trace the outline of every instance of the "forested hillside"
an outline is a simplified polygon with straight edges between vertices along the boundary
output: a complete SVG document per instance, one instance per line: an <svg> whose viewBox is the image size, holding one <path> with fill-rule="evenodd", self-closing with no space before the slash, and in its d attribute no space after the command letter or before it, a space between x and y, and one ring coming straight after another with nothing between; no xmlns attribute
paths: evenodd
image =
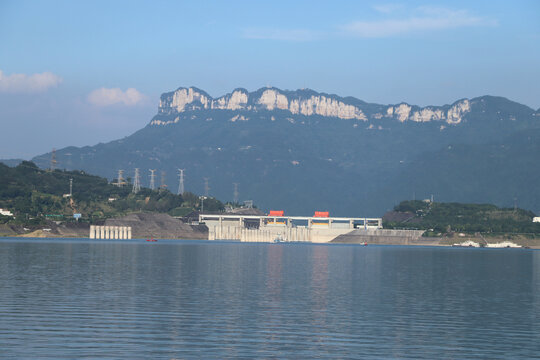
<svg viewBox="0 0 540 360"><path fill-rule="evenodd" d="M441 235L453 232L494 234L509 233L535 234L540 235L540 224L532 221L535 214L530 211L517 208L500 208L494 205L484 204L441 203L415 200L417 201L404 201L395 207L393 211L386 213L383 219L385 228L416 229L426 229L428 235Z"/></svg>
<svg viewBox="0 0 540 360"><path fill-rule="evenodd" d="M143 188L136 193L132 193L132 187L129 183L121 187L111 184L106 179L96 176L87 174L83 171L41 170L32 162L25 161L17 166L12 168L0 163L0 208L6 209L14 213L15 219L6 216L2 217L2 222L11 221L30 223L38 223L50 220L75 221L72 214L81 213L83 221L94 221L136 211L165 212L174 215L184 215L199 208L200 200L197 195L184 192L183 196L174 194L165 189L153 190ZM224 207L221 202L213 198L204 199L205 211L220 211ZM72 196L69 196L70 188L70 179L72 179Z"/></svg>

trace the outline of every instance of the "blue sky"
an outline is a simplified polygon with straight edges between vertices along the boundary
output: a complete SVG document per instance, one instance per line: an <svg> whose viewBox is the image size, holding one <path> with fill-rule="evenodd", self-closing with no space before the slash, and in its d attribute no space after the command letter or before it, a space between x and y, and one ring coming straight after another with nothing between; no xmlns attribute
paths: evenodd
<svg viewBox="0 0 540 360"><path fill-rule="evenodd" d="M537 109L540 105L540 2L536 1L266 1L20 1L0 0L0 158L25 158L68 145L90 145L126 136L146 125L156 111L160 93L184 86L198 86L213 96L220 96L240 86L251 91L269 85L285 89L307 88L384 104L402 102L421 105L439 105L486 94L504 96Z"/></svg>

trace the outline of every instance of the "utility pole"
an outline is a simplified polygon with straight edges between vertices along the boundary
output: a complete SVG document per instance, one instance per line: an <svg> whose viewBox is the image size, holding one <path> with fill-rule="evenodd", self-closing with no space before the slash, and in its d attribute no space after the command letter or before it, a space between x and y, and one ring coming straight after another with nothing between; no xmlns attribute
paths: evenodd
<svg viewBox="0 0 540 360"><path fill-rule="evenodd" d="M151 190L155 190L155 173L156 169L151 169L149 170L151 174L150 175L150 188Z"/></svg>
<svg viewBox="0 0 540 360"><path fill-rule="evenodd" d="M182 195L183 194L185 190L184 187L184 173L185 169L178 169L179 173L179 182L178 195Z"/></svg>
<svg viewBox="0 0 540 360"><path fill-rule="evenodd" d="M200 196L199 198L201 202L201 214L205 213L204 212L204 200L208 198L205 196Z"/></svg>
<svg viewBox="0 0 540 360"><path fill-rule="evenodd" d="M141 186L140 185L140 179L139 168L135 168L135 173L133 187L132 192L134 193L138 193L136 192L140 191Z"/></svg>
<svg viewBox="0 0 540 360"><path fill-rule="evenodd" d="M234 187L233 199L234 203L238 203L239 199L238 184L239 183L233 183Z"/></svg>
<svg viewBox="0 0 540 360"><path fill-rule="evenodd" d="M208 197L209 195L209 189L210 191L209 183L209 179L210 178L206 177L202 179L204 179L205 186L204 184L205 196Z"/></svg>

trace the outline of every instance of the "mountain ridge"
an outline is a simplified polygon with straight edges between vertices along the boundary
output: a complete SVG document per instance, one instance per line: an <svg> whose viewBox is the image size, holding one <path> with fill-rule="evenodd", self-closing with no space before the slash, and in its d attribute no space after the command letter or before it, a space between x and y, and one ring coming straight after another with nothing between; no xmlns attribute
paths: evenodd
<svg viewBox="0 0 540 360"><path fill-rule="evenodd" d="M382 214L396 204L414 194L427 197L433 192L438 199L468 201L459 194L474 194L474 201L494 203L500 206L510 206L516 196L526 201L522 207L535 211L540 207L540 191L522 179L539 177L539 170L530 166L539 155L539 149L527 145L523 138L528 131L540 129L540 119L531 108L501 97L485 96L469 99L470 109L459 122L433 121L400 121L398 117L375 117L385 106L360 101L353 105L353 97L324 100L324 104L344 102L351 106L360 106L367 120L352 117L340 118L318 114L316 105L311 113L291 113L290 107L291 100L324 96L310 90L283 92L288 107L277 108L275 101L260 100L267 88L262 88L232 102L234 91L216 99L196 88L179 88L183 97L172 100L176 91L164 93L157 113L145 127L124 138L93 146L64 148L56 151L56 158L61 168L80 169L112 179L116 177L118 169L124 169L126 176L133 175L133 168L141 168L142 184L148 184L148 169L157 169L168 174L164 182L172 189L178 188L176 173L178 168L186 169L185 189L204 194L203 178L210 178L210 194L226 200L232 199L233 183L239 183L242 199L252 199L262 208L284 208L292 213L309 215L315 208L329 210L336 215L376 216ZM34 161L41 167L49 167L51 153L35 156ZM514 179L502 167L505 162L511 164L511 172L521 172L522 176ZM504 174L499 182L488 181L477 169L493 176ZM490 160L493 154L504 158L504 162ZM456 153L446 152L449 147L463 149ZM451 109L451 103L442 109L432 107L430 111ZM486 183L486 187L470 185L476 181ZM517 148L515 152L503 151L506 147ZM501 182L511 182L506 188L501 186ZM412 112L422 109L410 106Z"/></svg>
<svg viewBox="0 0 540 360"><path fill-rule="evenodd" d="M180 121L179 115L193 111L204 110L222 110L243 111L282 110L287 111L292 115L304 115L308 116L317 115L342 119L351 119L369 122L388 118L402 122L424 122L437 121L451 125L459 124L466 119L466 115L472 111L471 107L487 100L495 99L522 107L521 112L536 113L533 109L502 97L483 96L470 99L464 98L457 100L452 103L439 106L430 105L422 107L404 102L386 105L371 103L349 96L345 97L307 89L292 90L283 90L273 87L260 88L252 93L243 88L236 88L231 92L216 98L211 97L207 92L195 87L180 87L176 90L161 95L157 115L151 120L151 125L166 125Z"/></svg>

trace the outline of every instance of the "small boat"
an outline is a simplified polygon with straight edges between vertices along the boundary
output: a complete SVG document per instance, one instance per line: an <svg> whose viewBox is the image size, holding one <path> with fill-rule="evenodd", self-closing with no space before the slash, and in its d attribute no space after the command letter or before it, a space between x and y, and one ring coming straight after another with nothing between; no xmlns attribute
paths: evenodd
<svg viewBox="0 0 540 360"><path fill-rule="evenodd" d="M280 243L285 241L285 240L281 234L279 232L276 237L273 239L273 243Z"/></svg>
<svg viewBox="0 0 540 360"><path fill-rule="evenodd" d="M157 239L154 239L152 236L151 238L147 238L146 241L149 242L157 242Z"/></svg>

